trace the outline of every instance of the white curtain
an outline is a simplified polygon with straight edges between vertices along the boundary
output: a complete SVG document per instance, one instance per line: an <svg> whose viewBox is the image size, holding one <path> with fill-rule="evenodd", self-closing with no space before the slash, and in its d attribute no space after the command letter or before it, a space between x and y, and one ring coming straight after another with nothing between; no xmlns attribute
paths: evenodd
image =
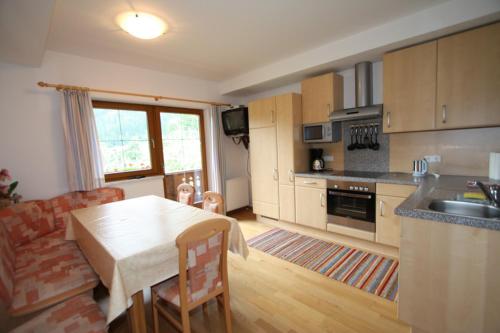
<svg viewBox="0 0 500 333"><path fill-rule="evenodd" d="M76 90L63 90L62 120L65 138L66 157L68 172L69 187L71 191L89 191L103 186L104 182L104 176L98 140L97 133L92 104L88 91Z"/></svg>
<svg viewBox="0 0 500 333"><path fill-rule="evenodd" d="M210 108L205 110L206 133L209 133L206 137L208 168L207 172L208 178L209 190L219 193L225 198L225 168L224 149L222 139L223 132L221 114L225 107L219 106L211 106ZM224 212L226 211L224 206Z"/></svg>

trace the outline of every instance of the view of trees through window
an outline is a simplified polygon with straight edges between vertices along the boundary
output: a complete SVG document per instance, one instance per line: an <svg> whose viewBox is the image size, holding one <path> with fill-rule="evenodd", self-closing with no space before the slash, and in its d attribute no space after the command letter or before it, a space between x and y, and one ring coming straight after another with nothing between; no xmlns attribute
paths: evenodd
<svg viewBox="0 0 500 333"><path fill-rule="evenodd" d="M163 147L164 169L164 173L173 173L194 170L199 170L202 168L201 147L199 121L199 116L191 114L171 113L161 113L160 117Z"/></svg>
<svg viewBox="0 0 500 333"><path fill-rule="evenodd" d="M106 109L95 108L94 112L105 173L112 173L151 169L152 165L149 141L148 124L147 115L146 111L137 111Z"/></svg>
<svg viewBox="0 0 500 333"><path fill-rule="evenodd" d="M202 170L202 157L200 125L200 115L191 113L159 112L159 117L161 132L161 138L153 133L149 133L149 128L154 128L153 114L149 115L147 110L131 110L100 107L94 107L94 113L105 174L116 174L146 170L150 172L162 172L152 170L155 164L153 158L158 154L162 154L165 175L189 171ZM157 149L152 155L150 142L157 137L162 143L162 151Z"/></svg>

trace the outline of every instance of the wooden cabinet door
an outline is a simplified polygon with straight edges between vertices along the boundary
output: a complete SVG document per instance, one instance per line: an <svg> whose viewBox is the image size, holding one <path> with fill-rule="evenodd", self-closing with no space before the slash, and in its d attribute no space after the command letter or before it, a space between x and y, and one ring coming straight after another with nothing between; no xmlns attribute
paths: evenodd
<svg viewBox="0 0 500 333"><path fill-rule="evenodd" d="M385 133L417 131L435 129L436 77L437 51L437 41L432 42L385 54L383 60L383 68L384 118L383 129Z"/></svg>
<svg viewBox="0 0 500 333"><path fill-rule="evenodd" d="M326 231L327 216L326 199L326 189L321 189L306 187L296 186L295 189L296 223Z"/></svg>
<svg viewBox="0 0 500 333"><path fill-rule="evenodd" d="M253 209L255 214L261 215L273 218L279 218L278 201L278 176L277 161L276 138L276 130L275 126L250 129L250 154Z"/></svg>
<svg viewBox="0 0 500 333"><path fill-rule="evenodd" d="M285 185L279 184L279 219L284 221L291 222L295 223L295 189L294 185Z"/></svg>
<svg viewBox="0 0 500 333"><path fill-rule="evenodd" d="M256 128L274 126L276 122L276 113L275 96L270 98L262 99L255 101L249 102L249 129Z"/></svg>
<svg viewBox="0 0 500 333"><path fill-rule="evenodd" d="M436 115L436 122L437 128L454 128L477 127L500 125L500 23L494 24L447 37L438 40L437 92Z"/></svg>
<svg viewBox="0 0 500 333"><path fill-rule="evenodd" d="M394 211L406 198L377 195L376 204L377 202L376 213L376 242L396 247L400 247L400 216L395 215Z"/></svg>
<svg viewBox="0 0 500 333"><path fill-rule="evenodd" d="M328 122L330 112L343 108L343 77L333 73L329 73L327 74L307 79L301 82L303 117L303 122L304 124Z"/></svg>

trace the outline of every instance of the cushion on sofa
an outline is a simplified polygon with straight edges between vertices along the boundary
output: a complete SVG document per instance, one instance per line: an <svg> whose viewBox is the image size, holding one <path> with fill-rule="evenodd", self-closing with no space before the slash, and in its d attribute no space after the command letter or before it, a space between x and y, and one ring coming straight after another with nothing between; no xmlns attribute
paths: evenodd
<svg viewBox="0 0 500 333"><path fill-rule="evenodd" d="M0 223L4 225L8 233L10 239L15 247L25 244L54 230L54 220L52 212L52 208L49 201L45 200L37 200L35 201L30 201L13 205L0 210Z"/></svg>
<svg viewBox="0 0 500 333"><path fill-rule="evenodd" d="M90 296L86 295L81 295L72 298L47 310L24 324L11 331L11 333L35 333L40 332L63 333L96 333L107 332L105 317L98 306Z"/></svg>
<svg viewBox="0 0 500 333"><path fill-rule="evenodd" d="M65 241L49 247L38 247L34 245L31 252L27 250L27 246L16 250L16 259L14 281L14 288L11 306L9 312L14 315L29 313L94 288L98 283L99 279L90 266L74 241Z"/></svg>
<svg viewBox="0 0 500 333"><path fill-rule="evenodd" d="M4 225L0 223L0 300L7 305L10 304L12 297L14 285L15 265L15 249L8 236L7 231Z"/></svg>

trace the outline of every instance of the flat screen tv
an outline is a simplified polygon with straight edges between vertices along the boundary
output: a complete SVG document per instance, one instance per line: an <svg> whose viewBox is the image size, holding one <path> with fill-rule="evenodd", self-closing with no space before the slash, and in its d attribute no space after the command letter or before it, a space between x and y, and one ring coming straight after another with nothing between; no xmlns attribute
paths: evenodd
<svg viewBox="0 0 500 333"><path fill-rule="evenodd" d="M222 120L224 132L226 136L244 135L249 133L248 116L248 107L239 107L233 109L227 110L222 112Z"/></svg>

